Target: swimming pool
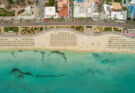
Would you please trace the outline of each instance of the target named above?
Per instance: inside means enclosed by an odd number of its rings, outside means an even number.
[[[130,6],[130,16],[133,17],[134,15],[134,6]]]
[[[82,2],[84,0],[78,0],[78,2]]]

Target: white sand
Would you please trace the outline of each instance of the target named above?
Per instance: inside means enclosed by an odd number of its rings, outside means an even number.
[[[113,34],[109,34],[98,36],[90,36],[81,34],[66,30],[60,30],[58,31],[53,31],[45,32],[39,35],[31,37],[0,37],[0,48],[1,50],[6,49],[6,50],[13,49],[38,49],[61,50],[81,51],[90,51],[97,52],[101,51],[120,52],[135,52],[135,39],[119,35]],[[36,44],[33,46],[15,46],[14,44],[16,43],[12,42],[13,46],[8,46],[6,45],[4,46],[3,47],[1,42],[5,42],[4,43],[8,41],[22,42],[23,40],[21,39],[33,39],[33,42]],[[64,37],[62,37],[60,35],[54,39],[54,42],[59,42],[57,43],[56,44],[60,46],[51,46],[50,39],[50,35],[54,34],[54,37],[57,33],[57,35],[62,32]],[[110,39],[111,37],[111,41],[113,38],[114,40],[110,42],[115,42],[111,45],[115,47],[109,48],[108,47],[108,42]],[[2,41],[2,39],[7,39],[9,40]],[[114,45],[115,43],[119,43],[119,45]],[[76,43],[77,44],[69,44],[71,43]],[[69,36],[69,34],[72,34],[72,36]],[[75,40],[72,39],[76,39],[76,42],[75,42]],[[62,43],[60,45],[59,41],[60,42]],[[65,46],[62,44],[66,44]],[[58,38],[60,39],[57,38],[60,37],[62,38]]]

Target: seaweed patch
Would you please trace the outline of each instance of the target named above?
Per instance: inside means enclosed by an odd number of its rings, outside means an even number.
[[[93,56],[97,58],[98,57],[100,57],[100,54],[96,53],[92,53]]]
[[[14,68],[10,73],[10,74],[15,75],[20,78],[24,78],[24,76],[30,76],[42,78],[51,77],[63,77],[69,74],[65,74],[53,75],[33,75],[32,73],[28,72],[23,72],[20,70],[16,68]]]
[[[89,74],[93,75],[98,74],[105,76],[105,73],[99,70],[96,70],[94,69],[89,68],[84,72],[78,74],[83,75],[88,75]]]
[[[23,52],[23,50],[18,50],[18,52]]]
[[[11,54],[14,59],[16,59],[16,57],[14,53],[14,51],[12,51]]]
[[[58,51],[53,51],[50,53],[54,54],[53,53],[60,55],[64,58],[64,59],[66,63],[67,59],[65,55],[65,53]]]
[[[45,52],[44,51],[40,51],[40,52],[42,56],[41,61],[43,61],[45,56]]]
[[[112,59],[105,59],[100,62],[105,63],[113,63],[117,61],[113,59]]]

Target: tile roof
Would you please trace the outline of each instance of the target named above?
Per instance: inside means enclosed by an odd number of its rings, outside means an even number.
[[[63,6],[68,4],[68,0],[59,0],[58,3],[58,7],[63,7]]]
[[[59,17],[68,17],[68,6],[64,6],[60,11],[59,9]]]
[[[94,0],[95,3],[99,3],[99,0]]]
[[[68,17],[68,0],[59,0],[58,3],[58,7],[59,17]]]

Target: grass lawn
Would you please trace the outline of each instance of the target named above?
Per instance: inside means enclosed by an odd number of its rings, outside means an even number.
[[[20,15],[21,14],[26,10],[24,9],[21,10],[17,12],[19,13],[16,14]]]
[[[4,31],[6,32],[11,31],[15,32],[19,32],[19,28],[17,27],[4,27]]]
[[[0,6],[2,4],[2,0],[0,0]]]
[[[104,27],[104,31],[103,29],[104,32],[108,31],[112,31],[112,27]]]
[[[111,0],[104,0],[106,4],[111,4],[109,3],[113,1]]]
[[[55,5],[55,0],[50,0],[48,1],[50,2],[45,4],[46,7],[53,6]]]
[[[73,29],[77,31],[82,32],[84,31],[84,26],[71,26],[71,29]]]
[[[10,12],[4,9],[5,8],[0,8],[0,16],[15,16],[15,10],[11,11]]]
[[[86,26],[86,28],[92,28],[92,26]]]
[[[40,27],[40,31],[43,31],[43,27]]]
[[[113,30],[117,32],[121,32],[121,29],[117,28],[113,28]]]
[[[114,2],[121,2],[121,0],[114,0]]]

